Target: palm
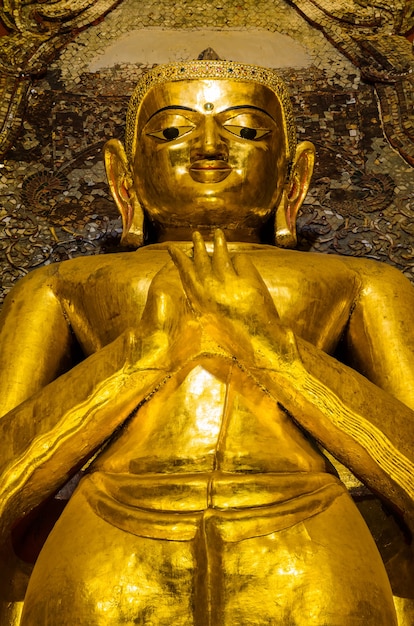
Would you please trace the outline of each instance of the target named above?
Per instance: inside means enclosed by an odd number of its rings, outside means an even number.
[[[177,269],[171,261],[164,265],[152,280],[148,293],[146,304],[142,314],[140,328],[142,333],[149,335],[160,331],[168,335],[173,339],[178,332],[180,328],[191,315]]]

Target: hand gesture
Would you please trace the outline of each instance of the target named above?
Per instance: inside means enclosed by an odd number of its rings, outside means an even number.
[[[142,361],[144,353],[148,356],[144,362],[157,364],[166,363],[180,358],[185,359],[190,347],[197,343],[198,324],[195,320],[182,286],[179,274],[173,262],[169,260],[153,278],[149,289],[145,306],[138,329],[131,331],[131,342],[137,346],[137,354]],[[174,343],[174,356],[171,352],[171,348]]]
[[[212,256],[208,255],[203,239],[199,233],[195,233],[193,239],[194,247],[192,259],[172,245],[169,252],[180,273],[182,284],[192,309],[216,340],[237,356],[257,363],[265,350],[268,361],[271,355],[272,363],[281,358],[288,360],[297,357],[296,346],[292,332],[282,326],[272,298],[262,278],[248,257],[241,254],[230,256],[224,234],[218,229],[214,237],[214,248]]]
[[[161,331],[172,337],[176,335],[180,328],[189,317],[193,317],[180,280],[180,277],[173,262],[169,261],[163,266],[153,278],[149,288],[146,304],[141,319],[141,330],[147,334],[151,334]]]

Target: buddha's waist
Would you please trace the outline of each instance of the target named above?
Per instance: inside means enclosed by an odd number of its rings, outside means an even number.
[[[287,504],[301,499],[305,502],[308,496],[318,499],[318,493],[323,494],[326,488],[335,486],[344,489],[342,483],[333,475],[327,472],[245,473],[235,473],[216,471],[205,473],[134,474],[126,473],[114,473],[98,471],[91,474],[90,478],[99,493],[105,498],[128,508],[164,512],[192,512],[203,511],[209,508],[223,510],[239,510]]]

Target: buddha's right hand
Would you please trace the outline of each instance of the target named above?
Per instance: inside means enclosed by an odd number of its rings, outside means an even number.
[[[299,360],[295,339],[292,331],[282,324],[271,296],[260,274],[247,256],[243,255],[230,256],[223,232],[217,229],[214,238],[214,249],[211,258],[207,253],[204,241],[199,233],[194,234],[194,251],[192,259],[175,247],[171,245],[170,253],[180,273],[182,283],[191,307],[203,325],[218,342],[228,349],[231,353],[252,365],[274,369],[279,369],[285,365]]]

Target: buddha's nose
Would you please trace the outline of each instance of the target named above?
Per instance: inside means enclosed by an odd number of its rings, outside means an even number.
[[[218,124],[212,116],[206,117],[198,139],[194,145],[192,150],[191,159],[193,161],[201,159],[228,161],[228,148],[226,143],[222,138]]]

